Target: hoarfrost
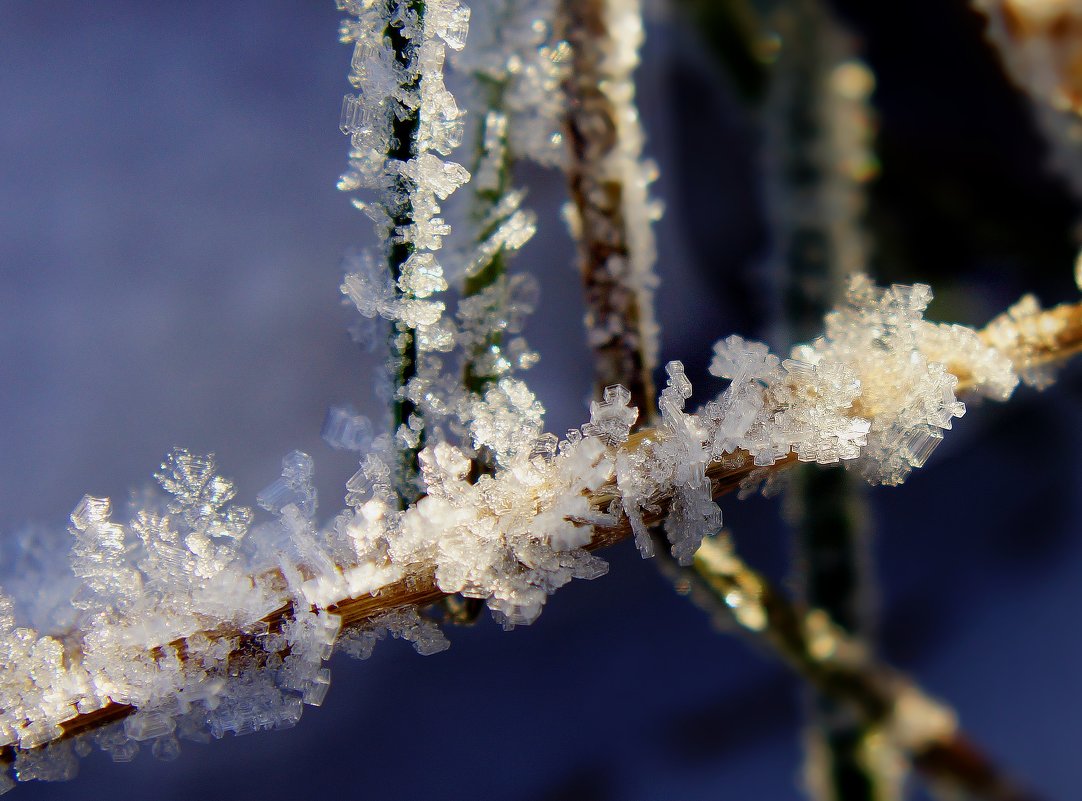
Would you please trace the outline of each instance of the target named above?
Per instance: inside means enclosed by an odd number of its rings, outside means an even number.
[[[405,511],[396,509],[390,464],[376,449],[347,485],[349,506],[323,527],[316,524],[311,458],[294,451],[283,460],[282,476],[260,494],[260,504],[278,517],[252,527],[250,510],[232,505],[233,484],[217,474],[213,459],[178,450],[167,456],[157,477],[165,495],[142,494],[127,523],[114,519],[110,501],[86,496],[72,513],[73,570],[82,582],[73,600],[81,611],[78,627],[62,640],[17,625],[13,602],[0,595],[0,745],[17,745],[16,772],[21,777],[67,776],[71,751],[26,752],[58,738],[63,722],[116,701],[137,709],[123,724],[94,736],[118,760],[132,759],[142,741],[167,758],[176,755],[176,738],[238,734],[296,724],[303,703],[321,704],[331,681],[324,664],[334,645],[362,657],[387,633],[409,640],[424,654],[448,647],[442,632],[413,606],[394,609],[341,637],[337,605],[384,591],[409,577],[432,576],[439,590],[485,600],[496,619],[507,627],[533,622],[550,594],[574,578],[596,578],[608,568],[587,550],[599,529],[628,524],[643,552],[649,552],[648,524],[662,519],[675,557],[684,564],[721,521],[708,472],[716,465],[746,470],[787,458],[849,465],[874,483],[898,483],[925,460],[964,407],[953,394],[961,374],[970,389],[993,398],[1007,397],[1019,379],[1002,352],[969,329],[926,322],[922,316],[931,294],[925,286],[880,288],[860,276],[853,279],[845,302],[828,317],[826,334],[781,361],[759,345],[733,336],[716,346],[713,372],[729,380],[721,395],[694,413],[685,408],[693,390],[679,361],[667,364],[668,382],[659,399],[661,425],[645,437],[627,439],[634,417],[625,389],[613,386],[592,409],[590,422],[561,441],[542,431],[542,408],[521,381],[503,378],[476,407],[472,445],[495,453],[495,472],[470,483],[472,450],[438,440],[418,454],[426,496]],[[1008,321],[1039,345],[1055,332],[1025,329],[1035,314],[1029,302],[989,329],[986,339],[1010,350],[1020,347],[1018,337],[1007,337]]]

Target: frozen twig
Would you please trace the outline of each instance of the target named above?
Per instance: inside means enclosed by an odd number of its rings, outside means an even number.
[[[198,635],[200,653],[210,654],[221,643],[243,662],[254,658],[245,643],[276,635],[276,630],[303,626],[320,626],[327,631],[311,645],[319,652],[323,642],[334,637],[339,625],[347,627],[375,620],[392,611],[429,604],[452,592],[439,585],[434,564],[415,563],[406,570],[368,565],[359,566],[349,584],[356,590],[319,601],[308,600],[313,592],[320,598],[336,586],[300,576],[292,580],[301,583],[290,601],[256,618],[211,626]],[[980,336],[998,347],[1021,371],[1040,371],[1082,349],[1082,304],[1072,304],[1030,314],[1018,309],[999,317]],[[621,488],[612,482],[583,489],[581,498],[562,498],[564,521],[551,519],[555,510],[546,511],[543,523],[538,508],[505,509],[499,514],[519,518],[529,528],[546,526],[564,538],[581,536],[584,550],[595,550],[631,537],[634,528],[627,516],[610,514],[614,503],[621,500]],[[764,480],[798,461],[794,453],[765,466],[757,466],[751,454],[739,449],[703,466],[709,496],[718,497],[755,481]],[[37,744],[92,728],[133,713],[132,705],[107,701],[93,704],[88,701],[81,711],[55,721],[56,733]],[[224,504],[232,489],[219,482],[203,486],[205,471],[191,476],[192,485],[198,492],[196,511],[203,509],[205,492],[213,490],[216,513],[207,519],[200,510],[199,527],[213,526],[215,531],[240,523]],[[674,505],[689,502],[676,485],[659,485],[658,492],[640,507],[640,524],[653,527],[670,517]],[[650,428],[631,436],[619,449],[617,460],[656,452],[674,432]],[[165,642],[150,654],[152,664],[168,658],[176,669],[192,654],[192,635]],[[925,770],[939,770],[957,744],[938,743],[920,758]],[[290,586],[285,561],[282,567],[250,579],[254,585],[274,587]],[[941,352],[937,357],[955,365],[962,385],[975,386],[962,357]],[[95,526],[110,528],[106,512],[78,512]],[[414,506],[407,514],[417,524],[431,526]],[[287,523],[297,527],[305,525],[293,510]],[[479,494],[499,504],[504,496]],[[198,467],[202,463],[189,459],[179,464]],[[478,491],[494,493],[495,483]],[[978,761],[973,774],[983,775]],[[929,341],[928,348],[934,351],[938,343]],[[596,471],[587,461],[585,469]],[[601,446],[595,441],[592,453]]]
[[[341,40],[355,45],[349,80],[362,91],[344,98],[340,129],[351,138],[350,167],[338,183],[342,191],[374,190],[375,199],[353,202],[374,221],[389,275],[380,275],[370,254],[345,278],[341,290],[366,318],[382,317],[391,321],[392,424],[397,461],[393,482],[402,509],[421,496],[419,454],[424,444],[426,424],[420,389],[440,367],[439,353],[449,351],[454,337],[443,317],[445,303],[431,298],[447,288],[443,267],[435,257],[450,229],[440,215],[440,203],[471,177],[460,164],[444,161],[435,154],[447,155],[462,141],[462,113],[442,82],[446,48],[463,48],[470,10],[454,1],[429,3],[424,0],[339,0],[339,7],[352,15],[341,27]]]
[[[651,375],[657,359],[657,326],[653,314],[653,293],[657,280],[652,267],[656,256],[651,224],[661,212],[646,192],[657,168],[641,159],[643,135],[634,103],[634,86],[631,75],[638,62],[638,49],[643,36],[641,13],[637,0],[563,0],[560,5],[563,31],[572,49],[572,68],[564,86],[568,97],[567,135],[569,152],[567,169],[571,198],[569,221],[578,243],[580,269],[586,296],[586,324],[588,343],[595,353],[596,386],[600,388],[623,383],[631,393],[631,404],[649,415],[655,407],[655,392]]]

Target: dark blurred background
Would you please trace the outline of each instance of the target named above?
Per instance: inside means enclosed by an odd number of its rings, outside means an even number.
[[[315,455],[324,512],[334,513],[354,461],[322,445],[318,432],[327,405],[348,402],[375,414],[370,388],[377,357],[348,341],[351,314],[337,302],[341,255],[371,237],[369,225],[333,187],[348,148],[336,124],[350,52],[336,43],[338,14],[330,0],[159,3],[5,0],[0,5],[0,531],[10,538],[31,521],[59,527],[83,493],[123,498],[147,479],[171,445],[215,452],[247,502],[278,474],[280,456],[297,447]],[[607,553],[611,575],[561,590],[536,625],[505,634],[489,622],[451,632],[452,650],[424,659],[399,642],[383,644],[365,664],[336,658],[330,695],[293,730],[185,747],[179,761],[117,765],[95,753],[73,783],[18,787],[25,799],[318,797],[634,801],[652,799],[799,799],[800,687],[770,659],[721,634],[626,544]],[[1082,796],[1082,643],[1077,631],[1082,598],[1079,475],[1082,374],[1076,369],[1043,395],[1023,388],[1009,405],[972,408],[928,464],[902,488],[872,491],[883,654],[955,706],[973,737],[1053,799]],[[1071,231],[1079,212],[1060,180],[1042,170],[1045,146],[981,36],[980,20],[959,1],[839,4],[876,76],[881,176],[870,192],[875,273],[885,280],[928,281],[939,289],[934,316],[979,325],[1030,289],[1050,303],[1073,299]],[[659,228],[663,359],[684,359],[704,398],[717,389],[704,374],[712,341],[730,332],[761,336],[767,329],[761,270],[768,248],[758,164],[761,130],[698,26],[658,3],[640,76],[640,101],[668,212]],[[526,332],[543,357],[528,379],[550,409],[549,428],[558,432],[584,421],[591,378],[578,327],[581,304],[570,244],[556,213],[564,197],[559,175],[524,169],[542,230],[517,263],[540,277],[544,303]],[[724,514],[749,562],[784,580],[791,546],[773,501],[728,499]]]

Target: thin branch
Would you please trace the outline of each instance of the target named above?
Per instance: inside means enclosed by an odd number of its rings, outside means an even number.
[[[1082,350],[1082,303],[1059,306],[1026,320],[1014,330],[1014,348],[1005,352],[1010,356],[1018,355],[1021,365],[1032,369],[1061,361]],[[342,618],[343,628],[359,624],[401,607],[427,605],[447,596],[436,585],[432,572],[429,568],[419,570],[368,595],[343,599],[326,607],[327,611]],[[720,497],[753,480],[766,478],[799,462],[792,453],[767,467],[757,467],[749,453],[738,451],[708,465],[706,473],[714,497]],[[60,725],[68,737],[122,718],[134,711],[131,706],[112,703],[99,710],[75,715]],[[633,533],[625,516],[611,525],[593,525],[589,551],[607,547],[630,537]],[[666,518],[672,497],[658,497],[643,517],[647,526],[657,525]],[[615,486],[589,494],[589,503],[595,510],[604,511],[619,497]],[[941,743],[920,758],[927,764],[922,770],[936,771],[951,751],[947,744]],[[634,434],[624,446],[627,450],[643,447],[664,436],[656,430],[648,429]],[[275,628],[292,616],[293,606],[287,604],[262,619]],[[981,334],[1001,342],[1009,334],[1009,326],[1001,318]],[[243,652],[246,636],[235,631],[205,631],[208,637],[239,637]],[[169,643],[183,658],[184,640]],[[983,773],[976,762],[972,769],[976,781]],[[879,702],[871,695],[866,703],[871,710]],[[960,375],[960,385],[963,389],[970,380]],[[10,757],[14,750],[10,746],[0,751]]]
[[[411,419],[419,413],[416,404],[405,395],[405,389],[417,372],[419,355],[416,331],[399,323],[391,337],[391,355],[394,372],[394,396],[392,404],[392,432],[397,432],[401,426],[411,427]],[[405,264],[416,249],[410,241],[395,241],[395,233],[404,230],[413,222],[414,213],[409,190],[409,178],[398,176],[396,180],[398,192],[406,199],[391,211],[389,231],[390,241],[387,258],[392,280],[398,285]],[[392,122],[392,146],[387,155],[389,159],[405,163],[417,155],[417,138],[421,112],[419,108],[407,110]],[[401,446],[399,450],[399,474],[396,489],[403,509],[416,500],[419,492],[414,485],[414,479],[419,473],[418,455],[424,443],[419,438],[417,446]],[[415,56],[415,46],[404,36],[401,25],[389,24],[386,29],[386,35],[393,49],[396,62],[407,70]],[[415,0],[407,6],[422,20],[424,12],[424,0]],[[407,92],[417,92],[421,81],[419,73],[401,88]]]
[[[569,147],[567,174],[575,216],[572,226],[578,241],[580,269],[586,297],[586,323],[588,343],[595,353],[596,386],[600,389],[622,383],[631,393],[631,402],[647,420],[654,414],[655,394],[651,373],[656,358],[655,329],[652,306],[652,263],[654,258],[649,205],[645,195],[647,178],[639,158],[642,137],[632,100],[634,89],[629,76],[637,43],[619,43],[612,28],[613,0],[563,0],[560,7],[564,33],[572,49],[572,69],[564,88],[568,96],[567,128]],[[619,47],[632,48],[632,58],[620,58]],[[626,25],[619,35],[627,35]]]
[[[874,660],[864,645],[831,622],[823,610],[797,608],[765,578],[740,560],[723,534],[717,538],[705,540],[695,556],[694,571],[683,569],[668,561],[670,578],[692,582],[693,598],[705,599],[708,610],[732,620],[750,638],[779,658],[818,691],[853,710],[870,732],[877,733],[884,747],[900,747],[913,765],[935,788],[947,794],[998,801],[1034,801],[1038,797],[1006,775],[959,730],[953,710],[930,697],[895,670]]]

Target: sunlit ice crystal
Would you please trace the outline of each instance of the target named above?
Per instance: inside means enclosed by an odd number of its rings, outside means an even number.
[[[763,343],[747,341],[737,335],[733,335],[714,344],[714,357],[709,368],[710,373],[716,376],[730,379],[734,385],[756,380],[768,381],[774,378],[780,362],[779,358],[769,352],[769,348]]]
[[[465,47],[469,26],[471,13],[470,8],[457,2],[444,0],[428,3],[425,27],[443,40],[447,46],[455,50],[461,50]]]
[[[588,436],[597,436],[610,445],[626,442],[631,428],[638,416],[638,408],[629,405],[632,395],[624,386],[616,385],[605,388],[603,403],[591,402],[591,421],[583,427],[583,433]]]
[[[335,449],[362,452],[367,451],[371,446],[373,438],[373,429],[371,421],[365,416],[359,414],[351,405],[329,407],[321,432],[324,441]]]
[[[295,505],[304,516],[309,517],[315,514],[317,503],[317,495],[313,483],[313,460],[309,455],[299,451],[293,451],[283,459],[281,477],[261,491],[257,497],[257,502],[262,508],[278,514],[288,505]]]
[[[414,252],[402,266],[398,284],[399,290],[410,296],[418,298],[426,298],[433,294],[447,289],[447,283],[444,278],[442,266],[437,262],[434,254],[423,252]]]

